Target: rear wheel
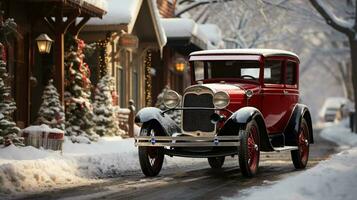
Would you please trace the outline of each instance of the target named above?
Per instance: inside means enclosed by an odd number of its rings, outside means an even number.
[[[144,174],[145,175],[151,177],[158,175],[161,170],[163,164],[164,158],[163,147],[154,147],[140,146],[138,149],[139,158],[141,169]],[[149,136],[153,134],[153,135],[157,135],[158,131],[159,131],[158,126],[154,126],[156,125],[152,123],[150,124],[144,124],[141,130],[141,133],[146,133],[145,135]]]
[[[241,138],[240,139],[240,143],[238,155],[239,159],[239,163],[240,169],[244,177],[252,177],[256,175],[258,168],[259,164],[260,152],[259,128],[258,125],[255,120],[252,120],[252,121],[248,123],[245,130],[241,129],[239,132]]]
[[[298,169],[304,169],[306,166],[308,161],[309,153],[309,132],[308,125],[305,119],[303,118],[301,121],[299,133],[297,139],[298,150],[292,150],[291,153],[292,160],[295,168]]]
[[[210,157],[208,158],[208,162],[212,169],[218,169],[222,168],[223,165],[225,160],[225,156],[222,156],[218,157]]]

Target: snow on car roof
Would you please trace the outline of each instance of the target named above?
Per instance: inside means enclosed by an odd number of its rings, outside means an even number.
[[[255,54],[265,56],[291,56],[296,58],[299,59],[299,58],[296,54],[289,51],[274,49],[222,49],[218,50],[211,50],[197,51],[190,54],[190,56],[204,55],[217,54]]]

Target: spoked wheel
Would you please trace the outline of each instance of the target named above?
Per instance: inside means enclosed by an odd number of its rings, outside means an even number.
[[[161,170],[163,164],[164,158],[163,147],[151,147],[141,146],[138,148],[139,158],[140,164],[142,172],[147,176],[152,177],[158,175]],[[143,126],[141,130],[141,134],[146,132],[149,137],[152,134],[156,135],[155,134],[158,130],[153,123],[148,125],[147,124]]]
[[[241,138],[240,137],[239,156],[238,154],[239,160],[239,165],[243,176],[248,177],[252,177],[256,175],[258,169],[259,163],[260,153],[260,149],[259,130],[258,125],[255,120],[252,120],[252,121],[248,123],[245,130],[240,130],[240,134]]]
[[[225,160],[225,156],[222,156],[218,157],[210,157],[208,158],[208,162],[212,169],[218,169],[222,168],[223,165]]]
[[[305,119],[302,119],[301,121],[299,134],[297,138],[298,150],[292,150],[291,153],[292,160],[295,168],[298,169],[304,169],[306,166],[308,161],[309,153],[309,132],[308,125]]]

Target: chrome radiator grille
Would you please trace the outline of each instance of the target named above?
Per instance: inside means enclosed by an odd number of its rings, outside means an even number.
[[[210,118],[210,117],[214,112],[214,110],[183,110],[182,122],[183,126],[183,130],[186,132],[202,131],[203,132],[210,132],[214,131],[215,127],[215,125],[211,123]],[[213,97],[211,94],[207,93],[201,94],[199,95],[191,93],[189,93],[185,95],[184,100],[184,107],[197,107],[210,108],[214,108],[213,101]]]

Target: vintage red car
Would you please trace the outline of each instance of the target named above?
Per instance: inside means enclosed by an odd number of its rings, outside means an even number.
[[[242,174],[247,177],[252,177],[257,173],[260,155],[260,151],[291,151],[292,162],[297,169],[305,168],[308,162],[309,150],[309,145],[314,142],[312,125],[310,112],[306,106],[299,103],[299,59],[297,55],[291,52],[281,50],[259,49],[234,49],[230,50],[211,50],[194,52],[190,54],[190,66],[192,85],[186,88],[182,96],[171,89],[164,94],[164,103],[170,109],[163,111],[153,107],[144,108],[138,112],[135,120],[141,127],[140,135],[135,137],[135,143],[138,147],[141,169],[146,176],[155,176],[160,172],[165,155],[176,156],[208,158],[209,165],[213,168],[221,168],[226,156],[238,155],[239,164]],[[166,113],[170,110],[179,110],[182,114],[181,124],[176,124]]]

